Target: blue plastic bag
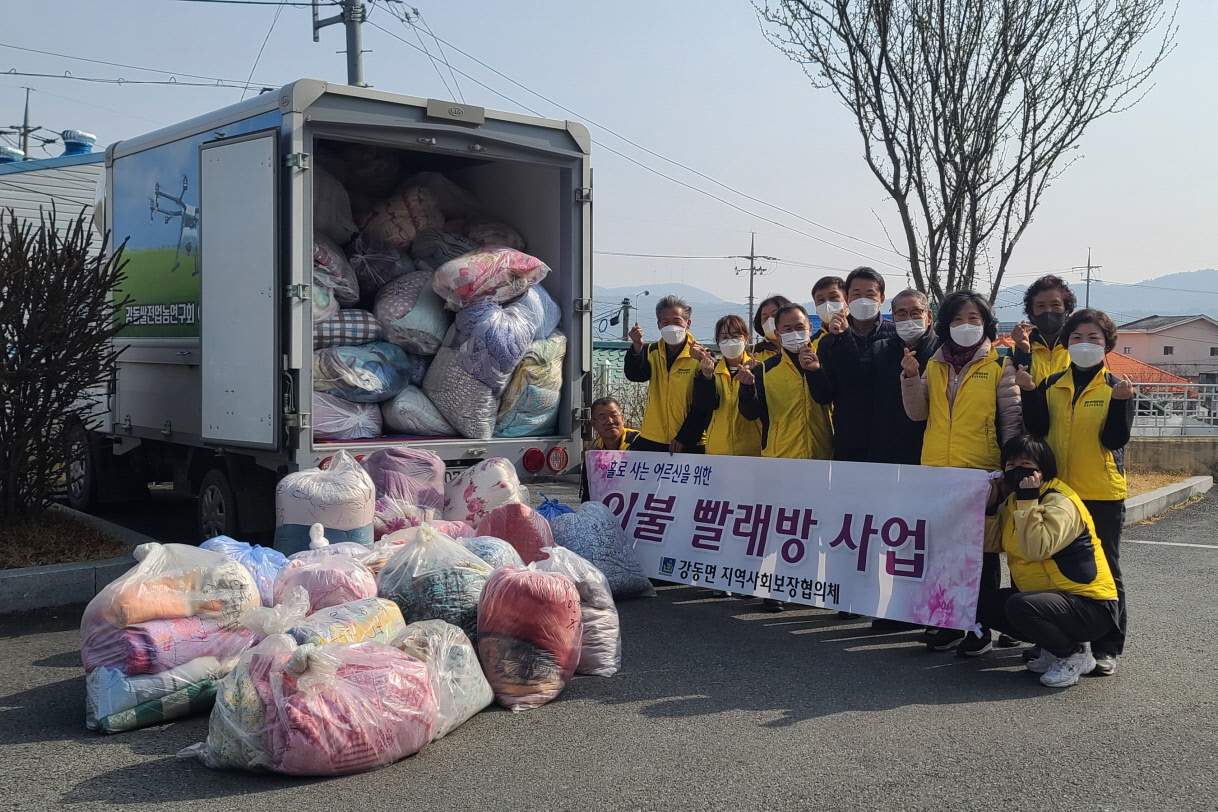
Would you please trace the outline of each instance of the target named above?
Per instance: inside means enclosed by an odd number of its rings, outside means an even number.
[[[546,498],[544,493],[538,492],[543,501],[536,509],[536,512],[542,515],[547,521],[552,523],[554,519],[559,516],[576,512],[573,508],[555,499]]]
[[[263,606],[273,606],[273,590],[276,574],[287,564],[287,557],[282,553],[274,549],[238,541],[227,536],[218,536],[199,544],[200,548],[220,553],[238,562],[251,572],[257,583]]]

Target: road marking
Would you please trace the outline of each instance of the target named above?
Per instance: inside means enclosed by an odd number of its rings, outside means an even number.
[[[1173,546],[1177,546],[1218,550],[1218,545],[1211,545],[1175,542],[1154,541],[1123,539],[1121,543],[1128,543],[1154,545]]]

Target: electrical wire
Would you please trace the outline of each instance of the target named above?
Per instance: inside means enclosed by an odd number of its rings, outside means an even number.
[[[216,80],[212,82],[182,82],[175,79],[167,80],[134,80],[119,78],[78,77],[69,73],[61,74],[52,74],[21,72],[14,69],[0,73],[0,76],[19,76],[39,78],[73,80],[101,84],[130,85],[152,85],[194,87],[211,87],[241,89],[244,85],[241,81],[231,82],[223,80]]]
[[[442,43],[432,30],[423,15],[418,9],[414,9],[420,21],[426,29],[428,33],[436,43],[437,49],[450,73],[457,91],[458,100],[464,103],[465,101],[455,73],[447,57]]]
[[[428,48],[419,29],[411,24],[409,27],[415,34],[420,46],[443,84],[447,93],[451,95],[455,95],[453,88],[449,85],[448,81],[440,69],[439,64]],[[397,16],[392,10],[387,7],[387,10],[394,18],[404,22],[403,18]]]
[[[244,100],[252,79],[253,74],[256,69],[262,55],[272,33],[283,11],[282,5],[277,8],[270,26],[259,49],[246,81],[246,83],[241,96],[241,100]]]
[[[5,176],[0,176],[0,184],[4,185],[16,190],[36,195],[50,198],[53,200],[60,200],[78,206],[91,206],[94,202],[91,197],[86,200],[82,200],[31,188],[15,183],[10,180]]]
[[[107,107],[75,98],[49,92],[38,88],[37,92],[43,95],[52,97],[78,104],[91,107],[131,118],[162,126],[167,126],[170,122],[150,119],[113,108]]]
[[[313,7],[313,2],[303,2],[296,0],[173,0],[179,2],[213,3],[241,5],[309,8]],[[342,4],[336,0],[321,0],[318,5],[327,6],[335,6]]]
[[[606,251],[597,250],[592,253],[602,255],[625,257],[659,258],[676,259],[731,259],[736,258],[731,256],[707,255],[653,254],[624,252]]]

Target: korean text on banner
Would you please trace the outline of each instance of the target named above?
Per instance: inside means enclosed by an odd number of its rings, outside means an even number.
[[[590,494],[617,514],[649,577],[944,628],[971,629],[974,625],[982,557],[988,473],[979,470],[825,461],[605,451],[588,453]]]

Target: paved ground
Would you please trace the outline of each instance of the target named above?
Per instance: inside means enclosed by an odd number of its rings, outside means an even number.
[[[0,773],[8,792],[0,809],[328,809],[926,809],[1213,810],[1218,796],[1218,666],[1213,655],[1218,617],[1218,500],[1212,495],[1152,525],[1127,528],[1130,539],[1215,546],[1191,547],[1129,543],[1124,555],[1134,632],[1117,677],[1089,678],[1068,691],[1045,690],[1019,667],[1017,650],[972,661],[925,652],[910,633],[872,635],[864,624],[810,608],[779,615],[758,614],[755,602],[712,598],[706,591],[676,586],[661,589],[659,598],[622,603],[626,668],[612,679],[578,677],[556,703],[523,714],[490,710],[412,758],[379,772],[331,780],[303,780],[215,771],[173,755],[206,734],[205,717],[110,737],[83,730],[83,679],[76,650],[79,608],[0,619],[6,655],[0,662]]]

